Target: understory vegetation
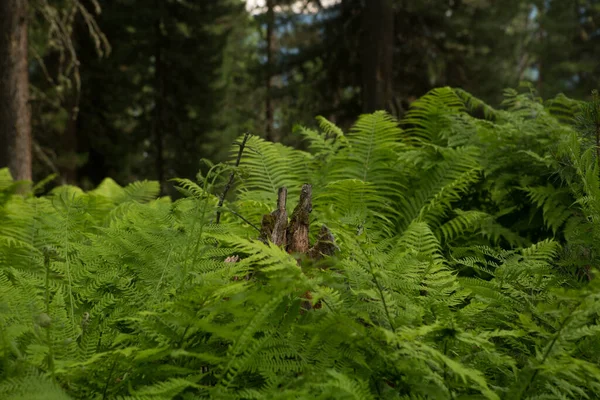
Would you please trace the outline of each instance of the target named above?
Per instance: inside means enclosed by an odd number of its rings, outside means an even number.
[[[212,165],[196,180],[176,179],[181,199],[158,198],[159,183],[140,180],[123,188],[109,179],[89,192],[63,185],[40,197],[44,182],[32,187],[13,181],[6,169],[0,171],[0,399],[255,399],[594,399],[600,397],[600,289],[596,270],[600,253],[600,187],[599,176],[600,102],[582,103],[561,96],[544,102],[531,94],[507,90],[502,108],[494,109],[461,90],[441,87],[418,99],[400,122],[383,112],[362,115],[348,133],[320,117],[320,130],[297,127],[295,133],[305,141],[306,152],[254,137],[242,137],[231,149],[231,163]],[[258,238],[262,217],[275,209],[279,188],[287,188],[290,215],[305,183],[311,184],[310,241],[314,243],[323,224],[335,238],[335,254],[315,261]]]

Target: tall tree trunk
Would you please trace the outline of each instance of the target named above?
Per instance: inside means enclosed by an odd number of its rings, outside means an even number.
[[[0,167],[8,167],[16,180],[31,180],[32,176],[31,135],[31,115],[29,102],[29,94],[27,22],[28,5],[27,0],[0,0]]]
[[[392,0],[369,0],[365,7],[363,16],[361,52],[362,82],[362,90],[363,112],[370,112],[384,109],[389,110],[391,105],[393,92],[393,61],[394,39],[394,9]]]
[[[267,57],[266,66],[266,75],[265,86],[266,90],[265,105],[265,130],[266,140],[275,141],[273,130],[273,111],[271,95],[271,88],[273,69],[273,41],[275,20],[274,9],[274,0],[267,0],[267,21],[266,44]]]
[[[164,8],[160,6],[160,16],[156,23],[155,76],[155,102],[154,125],[153,123],[156,155],[155,164],[157,179],[159,182],[161,190],[161,194],[164,193],[164,136],[166,103],[166,75],[164,55],[165,47],[165,38],[162,29]]]

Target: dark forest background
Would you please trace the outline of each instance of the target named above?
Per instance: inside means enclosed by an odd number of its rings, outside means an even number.
[[[438,86],[457,86],[494,105],[500,105],[503,88],[520,86],[545,98],[561,93],[584,100],[600,83],[600,0],[342,0],[337,2],[313,0],[267,0],[265,5],[250,6],[243,0],[4,0],[0,8],[0,36],[26,28],[28,39],[20,57],[10,51],[10,40],[1,40],[0,93],[0,166],[29,163],[25,154],[9,150],[16,136],[31,133],[31,176],[12,167],[14,176],[38,181],[56,173],[56,183],[92,188],[108,175],[122,184],[141,179],[158,179],[165,194],[174,194],[168,181],[172,177],[193,177],[203,166],[202,159],[223,160],[237,136],[249,131],[270,140],[302,147],[293,125],[313,125],[315,116],[322,115],[345,129],[360,113],[383,109],[400,118],[415,99]],[[6,74],[19,57],[26,58],[28,85],[27,102],[30,114],[15,120],[12,102],[19,98],[7,89],[11,85]]]

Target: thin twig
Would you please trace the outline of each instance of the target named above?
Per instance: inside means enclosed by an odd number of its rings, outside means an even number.
[[[229,179],[225,187],[218,204],[218,209],[216,219],[216,224],[220,223],[221,212],[221,208],[224,202],[225,198],[233,183],[235,173],[240,164],[242,155],[248,139],[249,139],[250,135],[249,133],[246,133],[240,145],[235,165],[235,167],[230,174]]]
[[[238,213],[230,209],[227,209],[227,210],[239,218],[243,221],[248,224],[253,228],[259,232],[261,231],[260,228],[259,228],[254,224]]]

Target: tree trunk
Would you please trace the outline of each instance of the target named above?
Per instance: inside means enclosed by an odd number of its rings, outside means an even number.
[[[362,91],[363,111],[368,113],[378,110],[389,110],[392,101],[393,89],[393,61],[394,39],[394,9],[392,0],[370,0],[365,7],[363,16],[361,52],[362,76]]]
[[[28,5],[27,0],[0,0],[0,168],[5,167],[9,168],[14,178],[18,180],[31,180],[32,176],[31,137],[31,114],[29,104],[29,94],[27,22]]]
[[[273,126],[273,109],[271,99],[271,84],[273,69],[273,40],[275,20],[273,0],[267,0],[267,21],[266,44],[266,48],[267,54],[265,87],[266,91],[265,104],[265,134],[267,140],[274,141]]]

